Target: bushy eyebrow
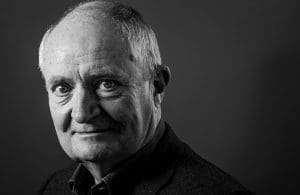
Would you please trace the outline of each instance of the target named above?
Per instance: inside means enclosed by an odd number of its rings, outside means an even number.
[[[51,87],[63,82],[66,83],[73,83],[72,79],[67,78],[63,76],[53,76],[47,81],[46,82],[46,88],[51,88]]]
[[[93,80],[101,78],[108,78],[115,79],[122,82],[126,83],[130,82],[131,78],[125,73],[122,71],[115,71],[111,69],[101,68],[97,70],[90,73],[89,80]]]

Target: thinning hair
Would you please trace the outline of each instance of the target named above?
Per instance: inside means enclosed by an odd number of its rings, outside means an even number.
[[[109,0],[95,0],[91,1],[86,1],[78,4],[68,9],[58,21],[50,26],[44,35],[41,42],[39,50],[39,66],[41,66],[43,49],[45,41],[49,35],[62,20],[72,13],[76,11],[94,11],[92,10],[100,11],[100,14],[94,15],[92,17],[101,17],[110,19],[120,32],[122,36],[127,39],[130,46],[130,48],[133,53],[133,57],[143,64],[144,66],[149,68],[150,74],[152,75],[156,66],[162,63],[158,45],[157,40],[155,34],[150,25],[145,22],[141,14],[136,10],[127,4],[122,3],[117,1]],[[102,19],[100,18],[94,18],[97,19]]]

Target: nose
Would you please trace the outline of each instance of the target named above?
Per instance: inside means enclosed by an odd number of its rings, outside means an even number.
[[[96,116],[100,114],[100,106],[97,101],[97,100],[93,93],[83,88],[79,88],[73,95],[72,99],[73,99],[72,103],[73,103],[72,109],[71,116],[76,122],[81,123],[85,123],[92,119]]]

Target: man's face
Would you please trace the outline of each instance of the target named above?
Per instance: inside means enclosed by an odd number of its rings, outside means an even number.
[[[67,154],[73,159],[80,161],[119,161],[134,153],[145,144],[154,133],[153,120],[153,113],[156,108],[153,99],[153,86],[150,82],[143,79],[143,66],[132,59],[128,43],[117,34],[111,25],[104,22],[92,21],[93,22],[77,20],[78,21],[64,21],[51,32],[43,47],[41,68],[45,78],[51,114],[60,143]]]

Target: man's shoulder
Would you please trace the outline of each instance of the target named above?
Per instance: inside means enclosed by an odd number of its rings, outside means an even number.
[[[165,190],[172,192],[172,191],[180,194],[180,192],[185,193],[201,193],[205,194],[205,192],[208,194],[252,194],[234,178],[216,166],[206,160],[193,151],[189,146],[184,143],[183,144],[184,149],[183,152],[179,157],[175,167],[173,175],[170,181],[168,186],[166,186]]]
[[[176,156],[176,162],[174,163],[172,175],[162,190],[162,192],[166,192],[168,194],[192,194],[196,193],[207,194],[252,194],[234,178],[216,166],[206,160],[199,155],[193,150],[185,143],[178,139],[174,133],[169,125],[165,127],[168,131],[167,133],[169,138],[168,145],[174,145],[170,148],[176,148],[177,153]],[[168,156],[169,151],[164,154]]]
[[[42,185],[38,193],[39,194],[48,195],[53,194],[67,194],[70,192],[71,192],[69,187],[68,182],[77,166],[77,163],[72,163],[66,167],[63,168],[56,171],[46,179],[44,183]]]

